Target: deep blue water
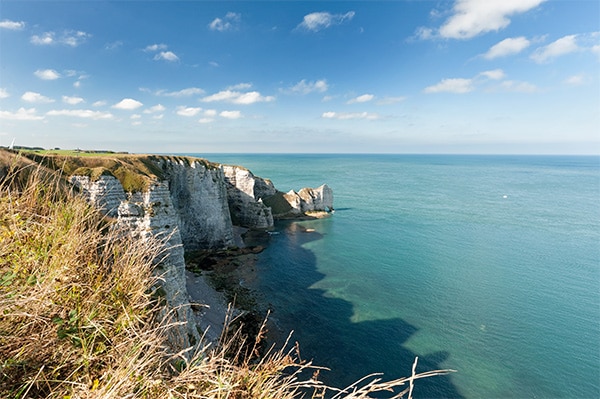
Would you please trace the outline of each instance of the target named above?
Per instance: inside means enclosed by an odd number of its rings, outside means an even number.
[[[513,398],[600,398],[600,157],[518,156],[372,155],[246,155],[200,154],[212,161],[243,165],[261,177],[270,178],[281,191],[326,183],[334,190],[336,212],[331,218],[314,221],[278,223],[267,248],[260,256],[256,286],[274,309],[272,317],[283,337],[292,329],[303,356],[333,369],[320,375],[329,383],[343,386],[371,372],[383,372],[388,379],[408,375],[415,356],[419,356],[419,370],[451,368],[459,371],[449,376],[422,380],[416,385],[414,397]]]

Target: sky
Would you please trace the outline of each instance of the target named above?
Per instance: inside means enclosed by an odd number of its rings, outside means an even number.
[[[600,1],[580,0],[327,1],[32,1],[0,0],[0,146],[14,145],[162,153],[467,153],[494,154],[600,154]]]

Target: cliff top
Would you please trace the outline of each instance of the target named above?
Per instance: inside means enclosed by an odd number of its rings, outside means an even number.
[[[199,163],[208,169],[218,168],[218,164],[209,161],[205,159],[186,156],[175,156],[144,154],[132,154],[107,151],[61,150],[47,150],[35,148],[23,148],[15,150],[0,148],[0,168],[6,168],[12,166],[22,167],[30,161],[53,170],[62,170],[66,176],[79,175],[88,176],[93,180],[106,175],[113,176],[119,180],[125,190],[131,192],[145,190],[153,180],[164,178],[164,172],[157,164],[162,160],[189,166],[194,163]]]

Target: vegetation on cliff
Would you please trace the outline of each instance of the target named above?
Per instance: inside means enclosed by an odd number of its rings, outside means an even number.
[[[245,337],[239,331],[226,328],[218,347],[198,347],[192,357],[169,349],[169,335],[175,331],[165,312],[154,272],[165,246],[154,239],[133,239],[123,231],[119,231],[95,209],[73,193],[61,177],[44,167],[24,160],[12,159],[8,165],[0,160],[3,172],[0,176],[0,397],[13,398],[271,398],[295,398],[313,394],[313,397],[367,398],[375,392],[401,388],[396,397],[411,395],[413,379],[435,374],[415,375],[385,383],[374,377],[344,391],[322,386],[316,379],[319,369],[308,362],[301,361],[297,351],[271,350],[258,358],[255,349],[263,336]]]

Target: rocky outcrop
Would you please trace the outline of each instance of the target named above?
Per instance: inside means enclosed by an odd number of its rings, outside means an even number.
[[[255,176],[247,169],[237,166],[222,165],[222,167],[227,184],[228,201],[229,209],[234,224],[242,227],[267,229],[273,227],[273,216],[270,208],[263,203],[263,198],[268,197],[276,193],[276,189],[270,181]]]
[[[334,210],[333,205],[333,193],[330,187],[325,184],[317,188],[304,188],[297,192],[293,190],[286,193],[278,192],[264,200],[265,204],[271,208],[275,218],[293,218],[309,214],[313,212],[330,212]]]

